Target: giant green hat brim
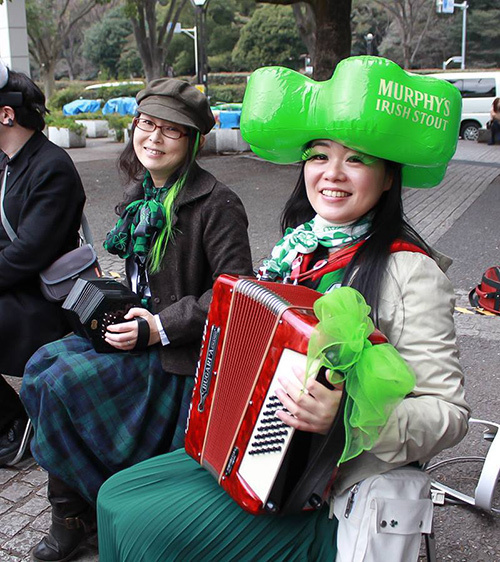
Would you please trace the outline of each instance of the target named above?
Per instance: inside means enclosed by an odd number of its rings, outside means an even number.
[[[391,61],[378,57],[363,56],[345,59],[338,65],[332,78],[326,81],[318,82],[292,70],[281,67],[267,67],[259,69],[251,75],[244,97],[240,126],[243,138],[248,142],[255,153],[265,159],[279,163],[300,162],[305,147],[314,139],[330,139],[356,150],[403,165],[403,184],[409,187],[433,187],[441,182],[457,145],[461,111],[461,97],[457,88],[444,80],[407,73]]]

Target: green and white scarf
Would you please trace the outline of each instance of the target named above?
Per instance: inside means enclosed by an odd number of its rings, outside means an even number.
[[[299,254],[309,254],[315,251],[319,245],[329,248],[341,248],[355,243],[366,236],[371,226],[372,217],[370,213],[355,222],[347,225],[334,225],[317,215],[311,220],[293,229],[288,227],[283,237],[272,250],[270,259],[263,261],[262,275],[274,278],[278,277],[285,278],[291,271],[293,262]]]
[[[162,202],[170,187],[170,183],[161,188],[154,187],[150,174],[146,172],[143,184],[144,198],[134,201],[127,206],[115,226],[108,234],[103,247],[109,252],[125,259],[134,254],[141,257],[146,257],[156,236],[161,232],[165,225],[165,212]]]

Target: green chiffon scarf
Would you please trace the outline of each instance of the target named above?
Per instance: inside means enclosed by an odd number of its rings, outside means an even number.
[[[314,305],[314,310],[319,322],[309,342],[306,374],[306,378],[316,373],[322,366],[330,370],[329,380],[335,384],[344,381],[347,397],[344,416],[346,443],[339,464],[343,463],[357,456],[365,450],[371,449],[377,440],[382,429],[395,409],[413,389],[415,385],[415,376],[397,350],[389,343],[373,345],[368,338],[375,328],[369,316],[371,309],[358,291],[350,287],[340,287],[319,298]]]

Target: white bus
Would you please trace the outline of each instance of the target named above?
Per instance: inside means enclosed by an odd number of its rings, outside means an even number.
[[[471,72],[457,72],[451,71],[435,74],[431,74],[431,76],[444,79],[453,84],[460,90],[462,97],[462,112],[460,130],[460,135],[463,139],[475,141],[477,140],[480,128],[484,128],[490,119],[490,111],[493,101],[496,97],[500,97],[500,72],[489,72],[485,71]]]

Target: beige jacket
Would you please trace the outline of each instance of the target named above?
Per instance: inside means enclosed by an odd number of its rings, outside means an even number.
[[[454,306],[454,291],[448,279],[432,258],[422,254],[410,252],[397,252],[390,256],[387,276],[382,289],[379,311],[379,327],[413,370],[416,376],[416,385],[413,391],[393,412],[374,447],[341,466],[339,477],[335,485],[335,493],[340,493],[366,477],[417,461],[427,461],[441,451],[458,443],[466,435],[470,410],[464,398],[463,375],[459,362],[453,316]]]

